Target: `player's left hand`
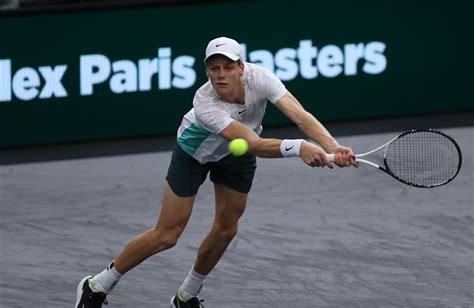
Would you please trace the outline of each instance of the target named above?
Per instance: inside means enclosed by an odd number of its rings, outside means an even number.
[[[332,153],[335,154],[335,158],[334,162],[337,166],[342,167],[350,167],[348,166],[358,167],[359,163],[355,160],[355,156],[351,148],[339,145],[332,149]]]

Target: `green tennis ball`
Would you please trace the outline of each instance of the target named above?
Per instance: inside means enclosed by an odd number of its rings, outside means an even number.
[[[247,153],[248,151],[248,142],[244,139],[240,138],[232,140],[229,144],[228,147],[228,148],[230,152],[233,156],[241,156]]]

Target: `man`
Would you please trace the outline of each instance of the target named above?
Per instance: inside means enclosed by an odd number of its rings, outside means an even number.
[[[256,166],[256,156],[271,158],[298,156],[311,167],[319,166],[332,168],[332,163],[326,158],[326,153],[335,153],[335,163],[339,166],[357,166],[351,149],[340,145],[336,141],[316,118],[308,113],[272,72],[250,63],[243,63],[240,45],[233,39],[221,37],[208,42],[205,59],[206,73],[209,79],[196,93],[193,102],[194,107],[184,117],[178,131],[177,140],[167,175],[161,211],[156,226],[132,239],[109,267],[97,275],[84,277],[78,285],[76,307],[100,307],[121,276],[152,255],[174,246],[184,229],[191,214],[196,193],[208,174],[214,184],[216,215],[210,231],[199,247],[194,265],[171,301],[171,307],[201,307],[198,295],[205,279],[223,255],[228,245],[237,233],[238,222],[245,209]],[[260,138],[261,124],[268,100],[272,103],[297,125],[304,134],[321,146],[302,140]],[[248,141],[250,153],[239,157],[230,156],[227,147],[229,140],[242,138]]]

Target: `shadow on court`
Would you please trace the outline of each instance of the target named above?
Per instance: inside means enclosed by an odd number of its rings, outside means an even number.
[[[253,189],[237,235],[222,260],[208,278],[201,294],[206,308],[281,307],[474,307],[473,127],[438,127],[456,139],[463,150],[463,166],[457,178],[448,185],[434,189],[415,189],[402,184],[368,166],[352,169],[311,169],[298,159],[259,159]],[[160,209],[161,196],[170,157],[169,151],[143,153],[54,161],[6,164],[0,167],[0,245],[0,307],[73,307],[76,284],[84,275],[101,271],[133,236],[154,225]],[[109,297],[109,307],[166,307],[192,265],[198,245],[209,229],[214,215],[212,184],[206,180],[197,197],[191,220],[176,247],[151,258],[127,274]],[[340,135],[339,141],[352,147],[355,152],[361,152],[383,143],[395,135],[394,131],[375,134]]]

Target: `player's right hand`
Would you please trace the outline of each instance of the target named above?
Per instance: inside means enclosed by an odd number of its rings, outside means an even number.
[[[358,163],[355,158],[355,156],[351,148],[339,145],[332,149],[331,153],[333,153],[335,158],[334,162],[337,166],[342,167],[350,167],[348,166],[358,167]]]
[[[312,167],[328,167],[332,169],[333,167],[332,163],[328,159],[324,150],[320,147],[307,141],[303,141],[300,150],[300,156],[303,161],[308,165]]]

